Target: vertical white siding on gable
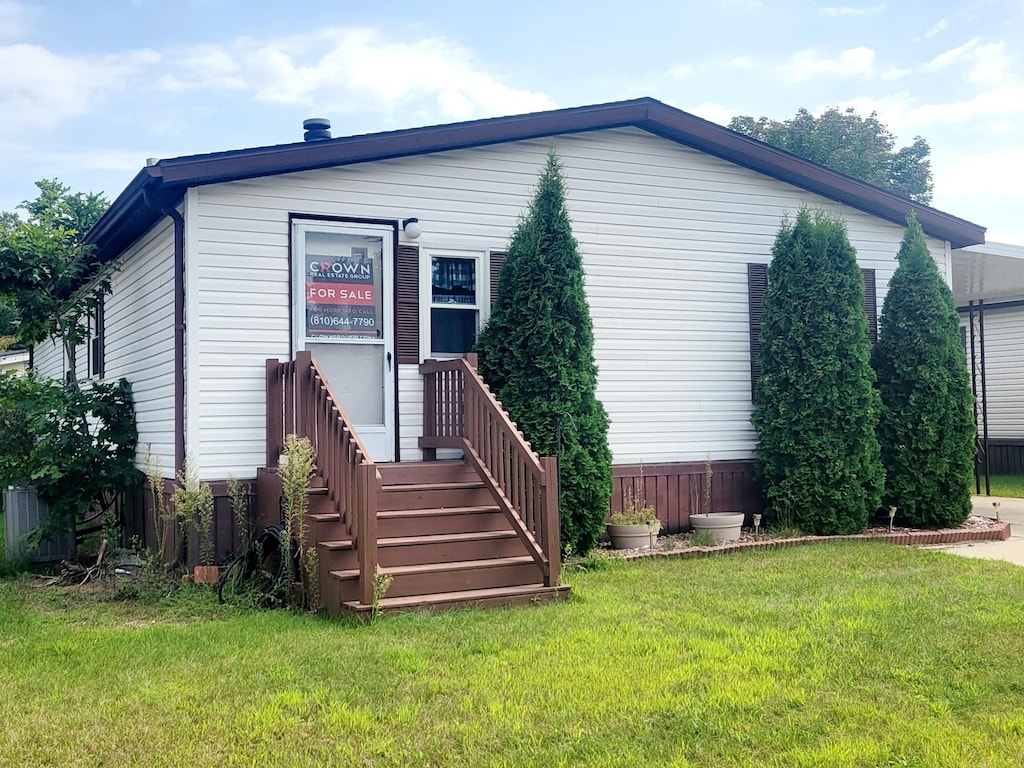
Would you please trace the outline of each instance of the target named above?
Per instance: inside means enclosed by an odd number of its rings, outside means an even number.
[[[746,263],[766,263],[781,219],[807,205],[843,215],[862,267],[875,268],[880,309],[904,228],[634,128],[558,137],[555,142],[566,170],[570,213],[583,256],[599,367],[599,395],[611,416],[611,442],[616,463],[741,458],[752,456]],[[424,226],[420,247],[504,248],[544,166],[548,141],[536,140],[200,187],[194,247],[189,258],[198,264],[197,323],[190,323],[189,338],[199,344],[198,433],[189,448],[201,456],[201,476],[252,475],[264,455],[264,358],[289,355],[288,213],[400,220],[415,215]],[[421,383],[413,365],[400,369],[401,447],[407,459],[421,430]],[[930,252],[945,265],[945,243],[929,239]]]

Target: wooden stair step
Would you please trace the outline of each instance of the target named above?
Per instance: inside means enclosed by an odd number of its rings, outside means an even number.
[[[533,557],[528,555],[480,560],[458,561],[445,563],[429,563],[429,564],[380,567],[381,571],[394,577],[412,575],[420,576],[440,572],[462,570],[480,570],[505,566],[530,564],[534,563]],[[341,580],[357,579],[359,575],[358,568],[340,571],[331,571],[331,577]]]
[[[318,542],[320,546],[322,546],[326,549],[331,551],[352,550],[354,547],[354,542],[351,538],[345,539],[322,541]]]
[[[312,521],[320,523],[340,522],[340,514],[337,512],[328,512],[324,513],[312,513],[307,516]]]
[[[412,536],[406,536],[382,538],[378,542],[378,547],[393,547],[419,545],[439,543],[447,543],[492,540],[510,538],[516,538],[516,532],[509,529],[498,531],[480,531],[461,533],[447,533]]]
[[[415,596],[383,598],[378,603],[378,610],[391,613],[414,609],[445,610],[462,607],[485,606],[504,606],[562,599],[568,598],[571,589],[567,584],[554,587],[546,587],[541,584],[531,584],[519,586],[457,591]],[[346,601],[341,604],[344,610],[356,615],[364,615],[370,612],[373,606],[364,604],[358,601]]]
[[[428,462],[378,463],[376,466],[385,485],[397,485],[407,483],[445,482],[476,478],[476,474],[471,466],[460,460],[441,460]]]
[[[541,570],[533,558],[528,555],[497,558],[447,561],[419,564],[380,566],[380,571],[391,576],[392,580],[387,595],[393,597],[400,597],[477,589],[501,588],[542,582]],[[330,570],[330,577],[339,587],[341,601],[358,599],[359,572],[355,567],[343,570]]]
[[[472,506],[445,507],[391,510],[381,510],[378,514],[378,520],[405,517],[423,517],[456,515],[486,513],[499,511],[498,506],[488,505],[474,505]]]
[[[473,489],[484,487],[484,483],[479,480],[462,480],[458,481],[415,483],[403,483],[382,485],[383,493],[394,492],[423,491],[437,491],[450,490]]]
[[[452,482],[414,483],[382,486],[382,492],[378,497],[378,507],[379,511],[447,507],[459,507],[491,504],[494,500],[484,483],[478,479]]]

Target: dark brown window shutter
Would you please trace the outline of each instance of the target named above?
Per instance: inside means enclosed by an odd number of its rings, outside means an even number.
[[[750,349],[751,393],[752,402],[756,396],[756,385],[761,373],[760,358],[761,350],[760,332],[764,298],[767,287],[767,278],[768,264],[747,264],[748,278],[748,297]]]
[[[506,258],[507,253],[502,251],[491,251],[489,255],[490,259],[490,296],[492,308],[496,304],[500,279],[500,274]]]
[[[104,297],[101,296],[96,307],[94,321],[95,325],[90,347],[90,374],[99,378],[104,378],[105,374],[105,318]]]
[[[877,341],[878,335],[877,295],[876,290],[875,269],[861,269],[865,289],[864,308],[868,322],[868,334],[872,345]]]
[[[399,245],[397,251],[397,289],[396,356],[398,364],[419,364],[420,351],[419,286],[419,247],[411,245]]]

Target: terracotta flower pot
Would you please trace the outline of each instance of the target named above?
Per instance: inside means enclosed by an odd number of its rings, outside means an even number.
[[[195,566],[193,573],[193,582],[197,584],[216,584],[219,579],[219,566]]]

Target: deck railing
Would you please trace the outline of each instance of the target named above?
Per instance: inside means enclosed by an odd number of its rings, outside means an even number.
[[[560,553],[557,462],[555,458],[538,456],[480,377],[470,359],[428,360],[419,366],[424,378],[424,434],[419,443],[429,457],[439,448],[461,449],[466,459],[484,480],[502,511],[542,570],[548,587],[558,585],[560,576]]]
[[[313,447],[317,470],[339,515],[339,519],[357,548],[360,573],[360,599],[367,604],[372,601],[374,576],[377,568],[377,510],[381,479],[377,469],[319,367],[308,351],[298,352],[295,361],[266,360],[267,411],[267,467],[278,466],[286,435],[294,434],[308,439]]]

